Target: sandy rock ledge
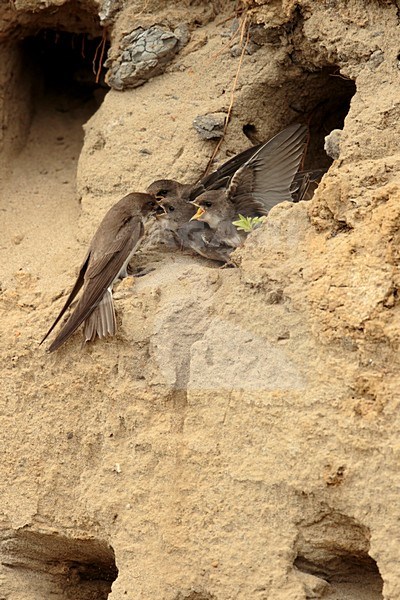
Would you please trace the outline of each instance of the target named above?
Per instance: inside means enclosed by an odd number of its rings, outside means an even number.
[[[72,599],[153,600],[398,600],[400,593],[399,297],[400,183],[399,6],[389,0],[257,0],[85,2],[87,1],[6,2],[0,13],[0,96],[2,165],[0,307],[1,419],[0,597],[6,600]],[[267,139],[291,122],[301,121],[311,127],[307,167],[330,166],[312,201],[278,206],[236,253],[237,268],[225,269],[182,253],[152,255],[153,271],[139,279],[123,281],[116,295],[119,330],[116,338],[81,349],[79,334],[50,356],[37,344],[61,306],[89,240],[104,212],[127,191],[142,190],[153,180],[167,175],[190,183],[202,174],[217,141],[201,139],[192,125],[198,115],[227,113],[240,56],[231,50],[246,14],[251,19],[254,38],[250,53],[244,52],[229,126],[216,160],[222,161],[256,141]],[[96,47],[107,38],[114,61],[122,39],[136,29],[149,30],[153,25],[171,31],[185,24],[189,36],[159,74],[140,86],[120,92],[83,83],[80,60],[88,73]],[[79,85],[79,94],[49,85],[44,71],[62,66]],[[332,162],[323,149],[326,134],[341,129],[337,158]],[[23,68],[28,54],[34,66],[28,75]]]

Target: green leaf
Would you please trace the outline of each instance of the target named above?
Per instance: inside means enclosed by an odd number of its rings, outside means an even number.
[[[239,219],[232,223],[239,231],[243,231],[249,233],[258,227],[264,222],[266,218],[265,216],[259,217],[245,217],[239,213]]]

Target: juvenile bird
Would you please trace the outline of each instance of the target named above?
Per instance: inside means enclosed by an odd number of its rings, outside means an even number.
[[[175,247],[184,250],[190,250],[209,259],[221,262],[227,262],[228,258],[226,250],[223,246],[217,244],[213,244],[214,233],[207,223],[199,221],[191,221],[196,208],[192,203],[176,199],[162,200],[159,205],[163,207],[165,213],[159,216],[161,220],[164,234],[169,234],[174,243]]]
[[[188,224],[182,221],[189,213],[185,199],[180,195],[174,195],[172,184],[165,196],[165,200],[160,200],[166,211],[169,227],[184,248],[190,248],[206,258],[228,262],[230,253],[243,241],[243,235],[239,233],[232,223],[239,213],[245,216],[253,216],[266,215],[272,207],[281,202],[292,199],[291,192],[294,178],[300,164],[305,147],[308,130],[304,125],[295,124],[288,127],[253,152],[248,160],[241,164],[228,180],[218,177],[206,191],[196,196],[193,204],[199,208]],[[203,229],[198,227],[199,222],[204,224]],[[195,190],[191,185],[191,198]]]
[[[197,249],[203,245],[203,238],[213,234],[206,223],[196,222],[188,223],[195,212],[191,202],[199,195],[208,189],[216,189],[225,188],[234,172],[254,154],[261,145],[255,147],[251,147],[228,160],[215,171],[205,176],[193,184],[183,184],[175,180],[165,179],[155,181],[146,189],[147,193],[153,194],[157,199],[161,200],[167,214],[151,225],[147,231],[143,249],[150,254],[155,247],[169,250],[188,250],[197,253]],[[207,258],[225,262],[225,253],[221,254],[217,247],[207,253]]]
[[[102,338],[116,333],[116,321],[112,295],[112,289],[114,282],[125,277],[127,273],[126,269],[129,261],[139,245],[144,233],[144,222],[157,211],[158,206],[153,196],[141,193],[131,193],[120,200],[105,215],[91,242],[89,249],[80,269],[76,282],[60,313],[40,343],[43,343],[67,310],[83,285],[82,295],[70,317],[48,349],[49,352],[55,351],[71,336],[80,325],[84,322],[84,342],[92,341],[97,337]]]

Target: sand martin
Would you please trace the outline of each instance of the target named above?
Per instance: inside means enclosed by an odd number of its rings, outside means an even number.
[[[155,213],[158,207],[153,195],[138,193],[130,193],[114,205],[105,215],[91,242],[89,249],[80,269],[76,282],[60,313],[49,330],[41,341],[43,343],[67,310],[82,287],[82,294],[75,308],[66,323],[48,349],[49,352],[55,351],[72,335],[79,326],[83,323],[84,342],[92,341],[97,337],[102,338],[116,333],[116,321],[112,295],[112,289],[114,282],[126,276],[128,263],[140,243],[144,233],[144,223],[149,216]]]
[[[308,131],[306,125],[292,124],[267,142],[234,157],[213,174],[213,179],[205,191],[198,193],[204,186],[204,179],[194,186],[182,184],[169,180],[161,180],[152,184],[149,189],[155,193],[166,210],[164,219],[168,221],[168,229],[183,248],[193,250],[204,257],[225,262],[229,261],[229,255],[243,240],[243,236],[232,223],[237,217],[239,213],[245,216],[254,216],[267,215],[271,207],[285,200],[292,200],[291,192],[297,190],[300,196],[301,180],[294,184],[294,179],[304,153]],[[193,201],[198,210],[194,215],[194,208],[190,208],[189,198]],[[245,154],[246,160],[238,159]],[[236,169],[230,173],[231,167]]]

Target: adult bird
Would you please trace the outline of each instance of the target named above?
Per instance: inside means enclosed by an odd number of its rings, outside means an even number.
[[[94,235],[74,286],[58,316],[40,343],[45,341],[71,304],[82,287],[82,295],[70,317],[48,349],[49,353],[57,350],[75,331],[83,323],[84,342],[92,341],[97,337],[102,338],[116,333],[116,321],[112,293],[113,284],[127,275],[127,265],[140,243],[144,233],[144,225],[147,219],[160,208],[152,195],[140,193],[130,193],[114,205],[106,214]]]

